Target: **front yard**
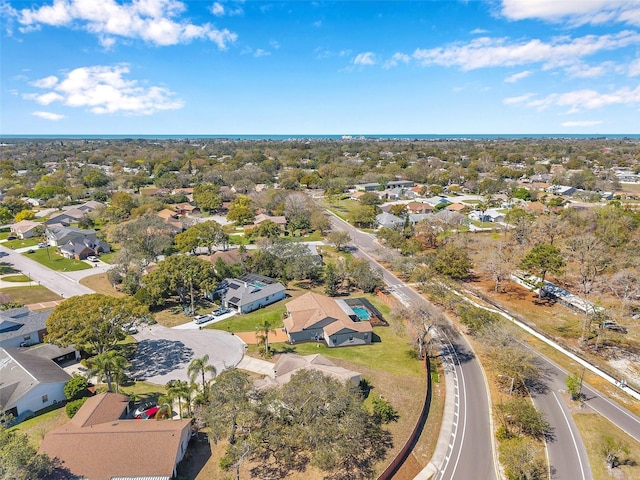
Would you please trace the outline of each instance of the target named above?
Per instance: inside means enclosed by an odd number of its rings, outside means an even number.
[[[77,271],[92,268],[92,266],[85,262],[73,259],[67,259],[55,252],[55,247],[50,247],[46,248],[37,248],[33,249],[33,253],[24,253],[30,258],[51,269],[57,271]]]

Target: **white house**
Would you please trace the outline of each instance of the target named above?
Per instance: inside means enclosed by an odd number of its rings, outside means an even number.
[[[19,419],[30,412],[34,412],[66,400],[63,389],[65,385],[72,377],[52,360],[39,356],[28,350],[13,348],[0,348],[0,411],[8,413]]]

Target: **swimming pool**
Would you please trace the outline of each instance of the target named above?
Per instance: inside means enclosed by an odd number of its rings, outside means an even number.
[[[360,306],[355,306],[357,307],[352,307],[353,312],[354,311],[361,321],[365,321],[370,319],[371,315],[369,311],[364,307]]]

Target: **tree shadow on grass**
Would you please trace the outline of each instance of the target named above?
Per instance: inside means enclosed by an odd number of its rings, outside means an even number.
[[[160,340],[143,340],[139,342],[134,357],[130,360],[131,365],[130,370],[132,375],[137,379],[143,379],[168,374],[184,364],[188,364],[194,355],[193,350],[187,347],[180,341],[171,341],[162,339]]]

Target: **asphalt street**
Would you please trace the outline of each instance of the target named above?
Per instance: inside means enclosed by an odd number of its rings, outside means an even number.
[[[443,348],[450,366],[446,373],[453,376],[455,391],[446,394],[455,396],[455,407],[452,418],[448,421],[443,422],[443,428],[450,429],[449,447],[441,459],[434,459],[437,480],[464,479],[478,479],[489,480],[497,478],[493,436],[488,391],[484,373],[468,342],[461,336],[452,331]],[[348,231],[352,239],[351,243],[358,248],[353,254],[368,261],[374,268],[381,270],[385,282],[390,291],[404,304],[427,303],[424,298],[380,265],[372,255],[378,246],[375,241],[375,236],[358,230],[334,215],[329,216],[336,229]]]
[[[188,381],[187,369],[191,360],[209,355],[209,364],[215,367],[218,373],[229,367],[235,366],[240,362],[244,354],[245,344],[236,336],[224,331],[210,329],[196,330],[169,328],[156,324],[149,326],[142,327],[134,337],[138,343],[136,354],[131,362],[130,375],[138,380],[144,380],[152,383],[164,385],[170,380],[181,380]]]
[[[57,272],[50,269],[31,259],[27,256],[17,252],[0,244],[0,251],[8,254],[0,258],[0,262],[8,264],[17,270],[28,276],[34,281],[65,298],[73,296],[95,293],[90,289],[78,283],[79,279],[87,275],[92,275],[97,273],[97,269],[89,269],[76,272]]]

